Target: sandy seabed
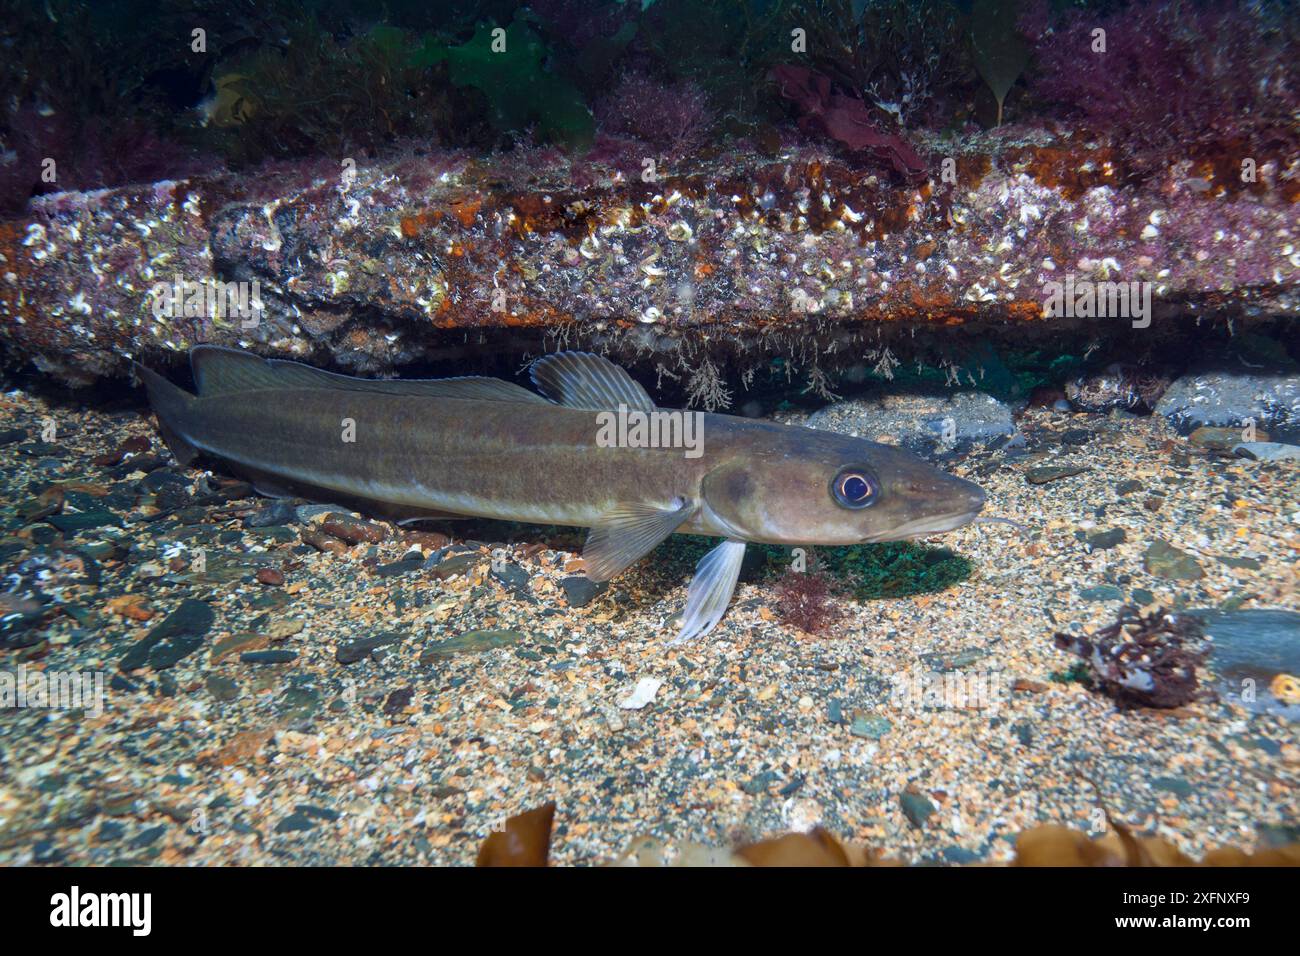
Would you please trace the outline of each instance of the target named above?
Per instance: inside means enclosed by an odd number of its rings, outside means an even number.
[[[170,460],[141,409],[90,410],[11,391],[0,399],[7,619],[0,670],[102,677],[103,710],[30,706],[0,711],[0,863],[471,863],[481,840],[508,816],[553,799],[558,805],[552,860],[565,865],[611,862],[640,837],[723,846],[813,825],[911,862],[1007,861],[1019,831],[1047,822],[1100,830],[1105,810],[1140,833],[1163,836],[1194,857],[1225,843],[1249,849],[1296,837],[1300,743],[1286,715],[1244,705],[1230,686],[1174,711],[1126,709],[1064,674],[1077,662],[1053,646],[1053,632],[1109,625],[1123,601],[1175,606],[1297,609],[1297,464],[1239,461],[1178,436],[1160,419],[1029,410],[1021,422],[1028,448],[1013,457],[985,450],[958,458],[950,468],[987,488],[990,513],[1028,526],[974,525],[931,541],[972,561],[971,575],[939,593],[838,604],[843,617],[818,636],[783,625],[770,578],[742,583],[722,624],[702,641],[670,648],[671,617],[683,607],[689,565],[652,554],[585,607],[570,607],[563,581],[574,573],[580,533],[512,529],[509,540],[471,540],[485,526],[446,524],[417,532],[268,501]],[[1187,553],[1181,581],[1148,571],[1145,553],[1160,540]],[[948,697],[898,694],[899,680],[942,672]],[[1086,471],[1042,485],[1025,481],[1028,467],[1086,465]],[[118,463],[93,462],[136,435],[153,444]],[[1113,548],[1093,549],[1087,537],[1121,528],[1126,534]],[[29,585],[50,599],[43,611],[22,602]]]

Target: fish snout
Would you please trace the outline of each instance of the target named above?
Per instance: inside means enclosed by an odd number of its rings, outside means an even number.
[[[958,490],[966,504],[968,513],[972,517],[979,514],[986,502],[987,496],[985,490],[980,486],[967,479],[955,478],[960,483]]]

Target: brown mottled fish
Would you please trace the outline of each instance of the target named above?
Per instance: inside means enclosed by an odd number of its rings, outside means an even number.
[[[589,579],[608,581],[676,532],[725,538],[698,563],[677,640],[706,634],[721,619],[735,589],[746,542],[786,545],[847,545],[914,538],[955,529],[977,517],[986,497],[977,485],[940,471],[900,448],[829,432],[715,414],[660,409],[623,369],[596,355],[565,351],[535,361],[530,376],[541,394],[495,378],[467,377],[432,380],[366,380],[218,347],[202,346],[190,352],[197,396],[138,365],[169,447],[183,464],[202,454],[251,477],[260,489],[277,488],[311,497],[410,510],[411,515],[437,513],[591,528],[583,556]]]

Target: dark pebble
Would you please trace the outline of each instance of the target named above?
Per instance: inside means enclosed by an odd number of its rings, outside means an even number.
[[[414,688],[408,687],[391,692],[383,706],[383,712],[389,716],[397,716],[409,705],[414,695]]]
[[[286,692],[278,703],[279,712],[288,720],[294,722],[309,721],[315,714],[320,704],[320,693],[311,687],[292,687]]]
[[[934,805],[926,796],[908,791],[900,794],[900,804],[904,815],[913,826],[919,829],[923,829],[927,821],[937,810]]]
[[[261,508],[244,518],[243,526],[250,529],[270,527],[297,523],[297,516],[296,509],[286,501],[277,501]]]
[[[296,651],[286,650],[266,650],[245,652],[240,655],[241,662],[252,664],[279,664],[288,663],[296,659],[298,655]]]
[[[129,672],[148,664],[156,671],[172,666],[181,659],[199,649],[216,618],[212,609],[206,602],[186,598],[171,614],[128,650],[119,663],[120,671]]]
[[[351,664],[366,658],[375,650],[405,640],[406,635],[399,632],[385,632],[378,635],[357,640],[340,646],[336,652],[336,661],[341,664]]]
[[[1151,544],[1143,555],[1145,568],[1151,574],[1171,580],[1197,580],[1203,577],[1204,573],[1195,557],[1163,540],[1158,539]]]
[[[478,552],[450,556],[430,570],[430,574],[438,580],[445,580],[456,575],[466,575],[481,563],[482,557]]]
[[[114,478],[124,478],[137,472],[143,472],[147,475],[166,465],[166,459],[157,455],[147,454],[132,458],[112,468],[109,473]]]
[[[129,842],[129,847],[133,849],[142,849],[151,845],[164,835],[166,829],[166,825],[159,825],[145,829],[138,834]]]
[[[320,526],[320,531],[351,544],[366,543],[377,543],[387,539],[387,532],[383,526],[351,517],[351,516],[335,513],[326,517]]]
[[[284,584],[285,580],[283,573],[276,569],[272,568],[261,568],[256,574],[256,580],[263,585],[272,586],[280,586]]]
[[[580,574],[563,578],[560,582],[565,594],[567,604],[571,607],[584,607],[607,589],[608,582],[597,583]]]
[[[393,562],[375,567],[374,571],[376,575],[383,578],[395,577],[421,570],[425,561],[421,558],[406,558]]]
[[[314,828],[316,824],[311,815],[301,811],[297,811],[283,819],[275,826],[275,833],[286,833],[304,831]]]
[[[313,818],[331,822],[338,820],[340,815],[337,811],[330,809],[307,804],[300,804],[295,807],[296,811]]]
[[[108,526],[122,527],[122,520],[115,514],[108,511],[92,511],[86,512],[51,515],[46,518],[46,522],[65,534],[76,534],[82,531]]]
[[[239,687],[236,682],[228,678],[216,676],[209,676],[206,681],[207,690],[216,699],[223,702],[229,702],[235,700],[239,694]]]
[[[755,795],[766,793],[770,786],[778,779],[778,775],[773,771],[765,771],[758,774],[745,783],[741,785],[741,789],[746,793],[750,795]]]
[[[42,840],[33,845],[33,862],[40,864],[52,864],[61,862],[63,855],[61,849],[48,840]]]
[[[1106,550],[1114,547],[1126,540],[1126,533],[1123,527],[1104,531],[1095,532],[1087,536],[1087,543],[1095,550]]]
[[[1025,480],[1032,484],[1043,484],[1080,474],[1089,470],[1089,466],[1046,466],[1028,469],[1025,473]]]
[[[1188,798],[1194,795],[1195,789],[1189,781],[1176,777],[1156,777],[1151,780],[1151,786],[1156,789],[1162,790],[1172,793],[1181,798]]]
[[[475,630],[450,639],[428,645],[419,658],[420,664],[426,664],[461,654],[480,653],[493,649],[511,646],[525,640],[525,634],[512,630]]]
[[[97,841],[102,843],[118,841],[124,835],[125,829],[122,824],[111,820],[106,820],[101,825],[96,834]]]
[[[490,575],[509,591],[521,597],[530,597],[531,593],[529,584],[530,576],[528,572],[517,564],[509,563],[499,566],[494,565]]]
[[[1079,595],[1082,599],[1090,601],[1100,601],[1119,600],[1123,599],[1123,593],[1118,587],[1111,585],[1098,585],[1080,590]]]
[[[100,467],[111,467],[119,465],[127,456],[141,453],[149,450],[150,446],[149,439],[143,436],[133,436],[120,443],[114,450],[100,455],[92,459],[92,463]]]

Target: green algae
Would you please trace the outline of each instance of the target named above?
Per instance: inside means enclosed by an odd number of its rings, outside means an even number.
[[[594,120],[579,90],[560,75],[547,69],[548,47],[523,19],[517,18],[506,28],[481,28],[465,43],[453,46],[430,36],[412,55],[411,64],[422,68],[447,61],[451,81],[458,86],[472,86],[487,96],[497,124],[500,128],[521,131],[534,124],[547,139],[572,145],[590,142],[594,133]]]
[[[805,567],[822,569],[840,586],[844,594],[858,601],[901,598],[942,591],[970,577],[974,570],[973,561],[946,548],[935,548],[911,542],[891,542],[882,544],[835,547],[811,547],[804,549]],[[672,573],[688,574],[701,557],[715,545],[716,541],[690,536],[676,536],[658,548],[651,557]],[[793,566],[794,551],[788,547],[750,544],[745,566],[767,583]]]

